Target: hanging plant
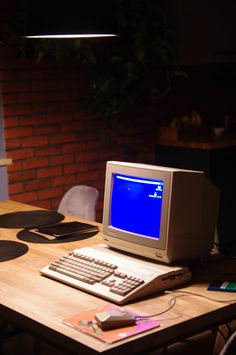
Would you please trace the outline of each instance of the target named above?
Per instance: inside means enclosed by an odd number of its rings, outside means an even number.
[[[117,20],[119,32],[119,36],[108,43],[104,47],[96,56],[96,61],[91,66],[89,101],[92,107],[101,108],[101,117],[108,119],[112,122],[116,122],[121,113],[134,106],[142,100],[148,99],[157,100],[170,90],[173,77],[180,72],[175,64],[176,54],[176,45],[174,34],[169,27],[164,13],[158,5],[156,0],[115,0],[114,3],[117,16]]]

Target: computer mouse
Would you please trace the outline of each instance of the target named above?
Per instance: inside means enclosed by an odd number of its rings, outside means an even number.
[[[136,320],[133,316],[126,312],[122,310],[107,310],[109,311],[105,311],[95,314],[95,319],[102,330],[107,330],[119,328],[136,324]]]

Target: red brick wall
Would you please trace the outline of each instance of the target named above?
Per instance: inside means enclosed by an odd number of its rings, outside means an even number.
[[[81,100],[83,93],[84,72],[73,60],[58,64],[53,60],[42,61],[39,65],[33,60],[15,58],[9,49],[0,46],[0,86],[3,109],[4,128],[6,144],[6,156],[13,159],[13,164],[8,168],[9,194],[10,199],[50,209],[56,209],[63,194],[73,185],[84,184],[96,187],[100,194],[97,210],[97,219],[101,221],[102,211],[105,165],[107,160],[122,160],[155,163],[155,148],[153,122],[153,117],[139,113],[134,116],[128,116],[124,125],[120,132],[114,134],[115,142],[105,143],[101,140],[110,131],[106,123],[98,119],[96,113],[88,113],[83,107]]]

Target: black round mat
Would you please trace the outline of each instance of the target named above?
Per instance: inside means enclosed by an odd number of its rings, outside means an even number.
[[[3,262],[9,260],[14,259],[23,255],[27,252],[29,248],[28,247],[26,244],[20,242],[4,240],[0,240],[0,262]]]
[[[56,211],[42,210],[31,210],[33,211],[28,211],[14,212],[1,215],[0,216],[0,228],[32,228],[45,225],[57,223],[63,220],[65,216],[61,214]]]

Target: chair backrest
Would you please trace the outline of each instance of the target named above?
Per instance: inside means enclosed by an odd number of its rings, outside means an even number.
[[[220,355],[235,355],[236,353],[236,331],[234,331],[234,332],[227,340],[225,344],[220,353]]]
[[[84,218],[95,222],[96,214],[96,206],[98,198],[98,190],[92,187],[83,185],[78,185],[71,188],[66,192],[61,201],[58,208],[58,213],[66,214],[71,216]]]

